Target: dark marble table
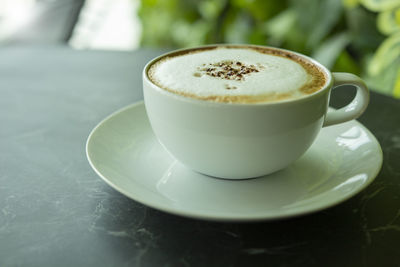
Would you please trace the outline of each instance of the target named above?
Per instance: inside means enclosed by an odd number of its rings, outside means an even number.
[[[372,92],[370,107],[359,120],[375,134],[382,146],[384,154],[384,165],[376,180],[364,191],[342,204],[315,214],[286,220],[260,223],[218,223],[182,218],[149,208],[122,195],[103,182],[90,168],[85,155],[85,142],[90,131],[102,118],[119,108],[141,99],[141,71],[146,61],[157,55],[158,51],[142,50],[133,53],[111,52],[74,51],[66,47],[18,47],[0,47],[0,266],[295,266],[400,266],[400,101]],[[333,106],[343,105],[351,91],[342,90],[334,95]]]

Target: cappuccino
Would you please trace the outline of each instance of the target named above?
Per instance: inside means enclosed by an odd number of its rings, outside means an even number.
[[[300,98],[318,91],[324,87],[327,81],[327,75],[322,69],[305,57],[287,51],[266,47],[230,45],[212,46],[175,52],[161,58],[150,66],[147,75],[153,83],[167,91],[190,98],[209,101],[232,103],[252,103],[275,102]]]

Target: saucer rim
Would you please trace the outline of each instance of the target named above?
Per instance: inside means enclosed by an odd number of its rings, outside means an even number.
[[[90,166],[99,177],[110,186],[117,191],[130,199],[149,207],[164,212],[192,219],[196,219],[221,222],[250,222],[273,221],[303,216],[325,210],[340,204],[348,200],[358,194],[370,185],[375,179],[381,171],[383,164],[383,152],[380,144],[375,136],[363,124],[356,120],[351,120],[350,122],[354,123],[366,131],[368,135],[374,142],[377,146],[379,154],[375,155],[380,158],[377,167],[368,178],[366,182],[363,183],[355,189],[329,202],[325,202],[316,206],[314,205],[306,205],[302,208],[297,208],[287,213],[282,213],[278,215],[271,215],[267,213],[247,214],[242,215],[234,213],[230,217],[228,213],[221,216],[214,212],[202,213],[187,211],[176,209],[167,205],[161,205],[154,201],[148,201],[133,196],[132,192],[124,189],[114,183],[107,178],[97,169],[90,156],[90,144],[94,134],[104,123],[127,110],[135,108],[144,104],[144,100],[141,100],[123,107],[113,112],[100,121],[91,131],[86,140],[85,148],[86,156]],[[336,126],[328,126],[332,128]],[[229,181],[227,178],[223,180]]]

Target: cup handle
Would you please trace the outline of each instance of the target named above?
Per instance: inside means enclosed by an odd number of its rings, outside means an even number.
[[[353,74],[336,72],[337,73],[332,73],[333,79],[333,86],[332,90],[339,87],[343,85],[350,85],[355,86],[357,90],[356,95],[352,101],[347,105],[337,110],[329,110],[326,115],[323,125],[324,127],[345,122],[354,119],[358,117],[364,112],[368,105],[369,101],[369,91],[365,83],[357,76]]]

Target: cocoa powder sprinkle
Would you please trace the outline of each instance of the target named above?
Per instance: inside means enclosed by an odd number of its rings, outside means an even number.
[[[252,65],[247,65],[241,62],[237,61],[236,62],[227,60],[226,61],[222,61],[214,63],[203,64],[196,69],[201,73],[213,77],[217,77],[228,80],[232,80],[241,81],[245,80],[245,75],[248,75],[254,72],[258,72],[262,69],[266,68],[259,63],[255,65],[251,64]],[[230,87],[229,89],[235,89],[237,88]],[[199,77],[197,74],[194,76]]]

